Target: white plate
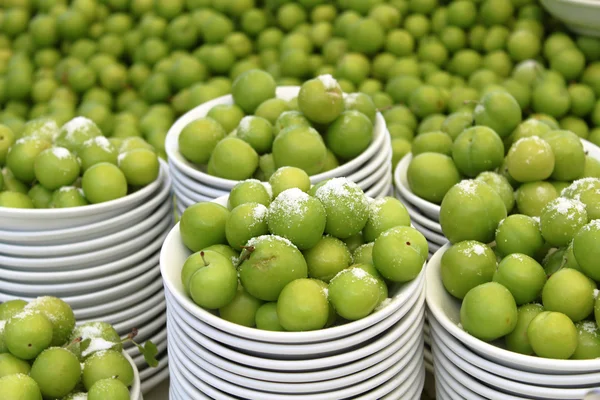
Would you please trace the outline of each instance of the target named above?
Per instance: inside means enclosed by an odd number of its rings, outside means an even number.
[[[412,154],[409,153],[400,160],[394,173],[394,180],[395,186],[405,200],[411,203],[429,218],[437,222],[439,221],[440,206],[420,198],[412,192],[408,183],[407,174],[408,167],[412,159]]]
[[[178,184],[188,190],[206,197],[215,198],[230,194],[228,189],[228,191],[211,187],[202,182],[197,181],[186,175],[182,172],[177,169],[171,162],[169,165],[172,177],[175,182],[176,180]]]
[[[385,197],[388,193],[388,189],[392,182],[391,165],[388,166],[389,169],[384,178],[380,180],[377,184],[373,186],[369,189],[365,191],[365,195],[369,197],[376,198]]]
[[[122,198],[107,202],[78,207],[55,209],[19,209],[0,207],[0,229],[11,231],[37,231],[52,230],[76,227],[95,223],[124,213],[135,208],[146,201],[160,186],[168,172],[168,166],[161,159],[161,167],[159,177],[153,182],[139,190]]]
[[[180,370],[190,383],[200,389],[203,384],[206,383],[224,392],[240,397],[251,400],[280,400],[291,399],[320,400],[341,399],[355,396],[366,392],[380,386],[391,379],[403,369],[407,376],[419,366],[422,361],[420,350],[422,350],[422,344],[413,351],[414,352],[407,364],[403,362],[398,363],[385,371],[368,380],[347,388],[339,390],[317,394],[287,395],[276,393],[270,393],[248,389],[234,385],[199,368],[188,362],[181,363],[182,367]],[[169,351],[173,358],[181,359],[185,359],[185,354],[175,346],[171,345]]]
[[[160,290],[143,299],[137,304],[116,313],[113,313],[98,317],[91,320],[78,320],[77,323],[82,324],[85,322],[91,322],[97,320],[104,321],[116,326],[119,322],[127,321],[131,319],[150,308],[157,307],[161,302],[165,301],[164,294],[164,290],[161,288]]]
[[[182,206],[186,208],[187,208],[197,203],[199,203],[198,202],[191,199],[180,192],[178,190],[175,186],[173,189],[174,193],[177,198],[177,200],[178,206]]]
[[[195,331],[181,319],[175,319],[177,314],[172,315],[169,307],[166,312],[172,322],[178,326],[180,330],[183,330],[199,345],[222,357],[241,364],[258,368],[276,371],[310,371],[335,367],[343,365],[371,355],[383,350],[401,336],[404,338],[407,334],[413,335],[422,331],[422,325],[421,321],[408,328],[400,323],[393,327],[382,335],[378,340],[358,349],[346,353],[328,357],[320,358],[318,365],[312,360],[274,360],[255,357],[237,352]]]
[[[115,216],[111,218],[101,220],[92,224],[76,227],[53,230],[24,232],[14,231],[0,230],[0,241],[3,242],[21,245],[57,245],[93,239],[110,235],[112,233],[117,232],[131,225],[136,224],[143,220],[150,213],[167,199],[171,190],[171,178],[166,174],[160,188],[151,195],[150,199],[131,210]]]
[[[114,324],[113,326],[118,332],[126,330],[131,327],[145,327],[151,321],[158,317],[160,315],[166,312],[166,303],[163,298],[163,301],[156,306],[149,308],[145,311],[139,314],[135,317],[131,319]]]
[[[99,279],[92,279],[85,281],[42,285],[38,284],[27,284],[5,281],[0,281],[0,290],[13,294],[17,294],[24,297],[51,296],[62,297],[79,295],[85,293],[102,290],[111,287],[122,284],[158,265],[159,259],[159,254],[155,254],[147,260],[138,265],[114,274],[105,276]]]
[[[206,193],[202,193],[201,189],[198,189],[202,186],[199,184],[193,189],[186,186],[179,181],[177,177],[173,176],[173,187],[175,191],[182,194],[188,198],[194,201],[199,202],[210,201],[216,198],[224,195],[228,195],[228,192],[213,192],[221,194],[218,196],[212,196]]]
[[[88,320],[91,319],[95,319],[100,316],[117,312],[130,307],[135,304],[139,303],[142,299],[146,298],[152,293],[154,293],[162,287],[162,283],[159,278],[143,289],[132,294],[111,302],[97,305],[92,307],[77,309],[73,310],[77,320],[82,319]]]
[[[395,313],[369,328],[351,335],[329,342],[312,344],[274,344],[262,342],[258,343],[255,341],[228,334],[200,321],[192,316],[176,303],[168,291],[165,294],[169,302],[169,306],[195,330],[212,339],[237,349],[244,353],[259,357],[279,359],[309,359],[338,354],[372,339],[398,322],[408,324],[414,322],[421,312],[420,307],[424,302],[424,295],[412,297],[400,308]]]
[[[426,216],[421,213],[421,211],[416,208],[408,201],[402,196],[398,190],[396,190],[395,197],[401,201],[407,209],[408,212],[412,220],[432,231],[438,233],[443,234],[441,227],[439,223],[430,219]]]
[[[242,326],[225,321],[216,315],[197,306],[184,292],[180,276],[181,269],[186,259],[191,253],[182,243],[178,224],[172,230],[165,241],[161,253],[161,271],[165,285],[178,303],[187,311],[195,317],[216,328],[244,338],[265,342],[278,343],[310,343],[327,341],[348,335],[366,328],[388,317],[396,311],[409,297],[414,295],[422,286],[424,271],[414,280],[404,285],[396,285],[390,289],[390,296],[394,296],[391,302],[386,306],[367,317],[357,321],[343,325],[317,331],[305,332],[270,332]],[[220,204],[227,205],[227,197],[215,200]]]
[[[166,153],[173,166],[182,173],[195,180],[214,188],[229,190],[239,182],[237,181],[215,177],[201,171],[194,165],[185,160],[179,151],[178,138],[183,128],[193,121],[206,115],[211,108],[220,104],[233,104],[233,99],[231,95],[226,95],[203,104],[193,109],[178,119],[168,132],[165,143]],[[367,149],[360,155],[354,159],[332,170],[312,176],[310,181],[314,184],[330,178],[350,175],[374,156],[388,135],[382,113],[377,113],[373,139]],[[300,88],[296,87],[278,87],[275,95],[279,98],[290,100],[297,96]]]
[[[163,219],[172,206],[168,203],[164,203],[155,210],[153,210],[149,216],[137,224],[132,224],[128,227],[122,230],[107,236],[87,241],[82,241],[75,243],[52,246],[43,245],[41,246],[25,246],[0,243],[0,254],[4,255],[29,258],[61,257],[96,251],[115,246],[116,244],[128,241],[146,231]]]
[[[477,381],[453,365],[445,356],[434,344],[434,349],[433,353],[435,364],[440,368],[436,367],[436,372],[441,371],[445,372],[457,382],[460,382],[459,386],[457,385],[453,386],[459,394],[464,395],[460,390],[460,386],[468,390],[473,392],[477,395],[477,399],[482,398],[491,399],[514,400],[523,400],[524,398],[507,394],[491,388]]]
[[[316,393],[341,389],[366,380],[380,373],[398,363],[406,363],[411,359],[418,345],[420,337],[417,335],[398,351],[387,358],[383,361],[357,373],[333,380],[329,380],[317,382],[299,383],[294,384],[269,382],[261,380],[256,380],[235,374],[215,366],[199,357],[192,357],[188,352],[189,348],[184,345],[185,341],[175,328],[170,331],[172,340],[175,340],[173,346],[181,350],[181,354],[188,354],[183,356],[188,360],[184,363],[189,366],[193,364],[205,371],[209,373],[241,387],[262,391],[291,394],[310,393]],[[184,359],[178,359],[179,363]]]
[[[96,279],[102,277],[122,271],[140,263],[144,263],[158,252],[168,232],[165,232],[154,239],[138,252],[127,256],[119,260],[100,266],[83,269],[68,271],[15,271],[0,268],[0,279],[14,280],[18,281],[47,283],[48,282],[71,282]]]
[[[167,337],[166,316],[162,316],[157,319],[161,322],[153,322],[154,327],[150,325],[142,327],[138,330],[138,336],[136,336],[136,343],[142,344],[146,341],[151,341],[158,346],[160,344],[167,342]],[[143,355],[141,355],[137,347],[130,342],[125,342],[124,347],[125,351],[144,368],[144,366],[149,367],[143,360]],[[133,328],[131,328],[125,334],[130,333]]]
[[[221,400],[235,400],[235,399],[201,382],[202,387],[201,391],[192,386],[184,375],[180,371],[184,368],[181,366],[171,361],[169,368],[170,374],[173,378],[184,400],[195,399],[205,399],[203,398]],[[210,395],[210,397],[206,397],[205,394]]]
[[[0,264],[3,268],[21,270],[38,270],[47,271],[55,269],[63,271],[97,266],[114,261],[131,254],[142,249],[150,242],[173,224],[172,215],[168,216],[152,228],[141,234],[137,237],[126,242],[121,243],[109,248],[73,256],[57,257],[38,259],[0,256]]]
[[[449,246],[447,244],[431,258],[426,268],[427,280],[427,304],[429,312],[444,329],[462,343],[483,357],[494,362],[514,369],[536,373],[547,374],[557,374],[561,375],[570,374],[600,372],[600,359],[586,360],[554,360],[519,354],[507,350],[497,345],[482,341],[472,336],[459,327],[460,319],[460,301],[449,294],[445,289],[441,280],[440,265],[441,257]]]
[[[516,396],[541,398],[550,399],[582,399],[592,388],[553,388],[541,386],[537,386],[509,380],[485,371],[467,362],[457,355],[442,342],[434,331],[432,336],[437,347],[450,363],[472,377],[486,383],[487,386],[497,389],[500,391],[510,393]]]
[[[413,226],[423,234],[428,241],[428,242],[432,242],[441,246],[446,245],[444,244],[450,243],[449,242],[446,237],[430,230],[414,221],[412,221]]]
[[[450,349],[465,361],[481,369],[502,377],[519,382],[527,383],[538,386],[553,387],[574,387],[597,386],[600,381],[600,373],[560,375],[537,374],[505,367],[481,357],[463,345],[455,338],[444,330],[433,317],[430,322],[437,335],[438,343]]]
[[[359,181],[355,181],[360,188],[364,190],[367,190],[380,181],[389,173],[391,166],[390,167],[392,156],[390,149],[383,163],[379,166],[370,174],[364,179]]]

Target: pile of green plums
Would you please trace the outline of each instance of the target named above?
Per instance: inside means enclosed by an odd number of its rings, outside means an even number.
[[[105,137],[97,125],[91,120],[84,117],[77,117],[59,127],[53,119],[39,118],[28,122],[18,137],[7,127],[0,124],[0,167],[4,166],[0,175],[0,207],[21,208],[36,208],[40,209],[76,207],[101,203],[121,198],[153,182],[158,178],[160,167],[158,156],[149,144],[140,138],[122,139]]]
[[[308,331],[322,329],[344,321],[352,321],[364,318],[388,302],[388,285],[412,281],[420,273],[428,255],[428,243],[421,233],[410,227],[410,218],[404,206],[395,198],[368,199],[356,184],[344,178],[334,178],[311,187],[306,171],[293,167],[282,167],[273,174],[266,185],[257,180],[242,181],[233,188],[226,207],[214,202],[199,203],[185,210],[179,223],[182,241],[192,253],[181,268],[181,282],[186,293],[200,307],[218,312],[221,318],[240,325],[275,331]]]
[[[330,75],[322,75],[303,84],[297,97],[289,102],[276,97],[276,82],[269,73],[259,70],[251,70],[241,74],[233,83],[233,104],[224,104],[213,106],[204,117],[194,120],[183,129],[178,139],[180,152],[187,160],[199,166],[204,166],[208,174],[231,180],[243,180],[251,178],[267,181],[277,168],[285,166],[297,167],[312,175],[327,171],[355,158],[367,149],[373,138],[376,108],[369,96],[362,94],[344,95],[337,81]]]
[[[60,299],[48,296],[38,298],[28,303],[22,300],[11,300],[0,304],[0,392],[4,400],[78,399],[82,394],[86,394],[88,400],[130,400],[129,387],[134,381],[134,369],[122,352],[122,343],[127,339],[122,339],[110,324],[103,322],[87,322],[75,327],[75,317],[69,305]]]
[[[462,329],[483,341],[494,341],[503,337],[507,349],[519,353],[557,359],[594,359],[600,357],[600,302],[596,283],[600,280],[600,265],[597,261],[600,254],[600,221],[599,216],[600,178],[584,178],[574,182],[563,189],[560,196],[551,200],[542,208],[540,217],[516,213],[500,219],[494,230],[492,238],[486,242],[471,238],[454,242],[441,257],[441,275],[443,283],[448,292],[462,301],[460,314]],[[465,181],[459,185],[475,196],[482,195],[478,192],[485,184],[475,181]],[[469,220],[478,225],[479,221]]]

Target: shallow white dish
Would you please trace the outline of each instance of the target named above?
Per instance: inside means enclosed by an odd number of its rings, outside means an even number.
[[[600,37],[600,5],[597,1],[591,0],[541,0],[541,2],[548,12],[561,21],[571,30],[581,35]]]
[[[0,241],[20,245],[57,245],[89,240],[105,236],[123,229],[133,224],[137,224],[168,198],[171,188],[171,179],[169,175],[165,174],[160,186],[156,191],[152,193],[147,201],[126,212],[107,219],[103,219],[97,222],[81,226],[51,230],[26,232],[6,230],[0,230]]]
[[[287,383],[296,383],[317,382],[327,380],[331,380],[356,373],[382,361],[405,346],[410,339],[411,335],[404,335],[396,341],[391,343],[389,346],[370,356],[356,360],[348,364],[336,368],[312,372],[283,372],[269,371],[253,367],[248,367],[225,358],[199,345],[189,336],[190,330],[182,331],[176,323],[172,322],[168,322],[168,326],[169,332],[177,331],[183,343],[197,356],[218,367],[236,374],[257,380]],[[417,325],[408,332],[414,335],[418,335]],[[171,320],[173,312],[168,309],[168,320]]]
[[[187,325],[184,321],[173,316],[170,308],[168,308],[167,315],[171,322],[179,326],[179,330],[184,330],[197,344],[224,358],[237,363],[252,367],[276,371],[311,371],[339,366],[367,357],[381,351],[387,347],[392,343],[399,340],[399,336],[420,334],[422,330],[422,321],[416,323],[411,327],[407,328],[401,324],[396,325],[390,329],[382,336],[378,340],[356,350],[351,351],[338,355],[320,358],[318,365],[312,360],[275,360],[256,357],[237,352],[199,333]]]
[[[157,307],[163,301],[165,301],[164,295],[164,291],[161,287],[161,289],[145,298],[138,303],[125,309],[115,313],[111,313],[94,318],[94,320],[99,320],[107,322],[113,325],[125,321],[127,321],[139,314],[150,308]],[[93,320],[78,320],[77,324],[81,324],[85,322],[90,322]]]
[[[356,182],[359,187],[364,191],[367,190],[388,176],[386,174],[390,174],[391,162],[391,153],[389,153],[389,157],[387,157],[384,163],[379,166],[368,176],[364,179]]]
[[[346,176],[346,178],[354,182],[360,182],[366,179],[376,170],[387,162],[388,159],[391,164],[391,158],[393,154],[391,146],[391,138],[387,137],[386,140],[382,140],[379,148],[373,157],[367,161],[354,172],[351,174]]]
[[[412,159],[412,154],[409,153],[400,160],[394,172],[394,182],[402,197],[419,209],[428,217],[434,221],[438,222],[439,220],[440,206],[420,198],[412,192],[408,183],[407,172],[410,163]]]
[[[484,342],[470,335],[458,326],[460,322],[460,301],[451,296],[445,289],[441,280],[440,267],[440,261],[443,254],[450,246],[446,245],[435,254],[428,263],[426,268],[427,280],[426,290],[428,313],[450,334],[462,343],[483,357],[496,363],[518,370],[550,375],[557,374],[561,375],[583,373],[600,372],[600,359],[588,360],[553,360],[514,353],[496,345]]]
[[[178,184],[188,190],[206,197],[216,198],[221,196],[228,195],[229,191],[227,190],[219,189],[211,187],[202,182],[196,181],[177,169],[170,163],[170,169],[172,177]]]
[[[120,243],[133,239],[157,224],[170,212],[171,205],[165,202],[156,209],[152,211],[148,217],[136,224],[132,224],[128,227],[115,233],[102,237],[86,241],[80,241],[75,243],[59,245],[45,245],[29,246],[15,245],[0,243],[0,254],[11,256],[31,258],[61,257],[96,251],[112,247]]]
[[[473,365],[467,362],[457,355],[449,348],[444,345],[439,339],[435,330],[432,335],[437,347],[447,360],[465,373],[474,378],[486,383],[486,385],[492,388],[496,388],[500,391],[510,393],[516,396],[553,399],[572,399],[576,400],[584,398],[587,393],[594,388],[552,388],[527,384],[506,379],[488,372]]]
[[[196,189],[191,189],[182,184],[179,180],[174,177],[173,180],[173,187],[175,192],[182,194],[188,198],[196,202],[210,201],[218,197],[223,196],[223,194],[216,196],[207,195],[203,193],[201,193]],[[223,191],[224,195],[228,195],[229,194]]]
[[[231,95],[226,95],[203,104],[191,110],[178,119],[168,132],[165,143],[165,149],[169,159],[173,166],[182,173],[197,181],[204,183],[211,187],[227,190],[231,189],[238,181],[215,177],[199,170],[185,159],[179,151],[178,139],[183,128],[196,119],[204,117],[213,106],[223,104],[233,104],[233,99]],[[374,136],[368,148],[360,155],[354,159],[332,170],[312,176],[311,180],[312,184],[334,177],[350,175],[374,155],[381,146],[381,142],[388,136],[384,119],[381,113],[377,113],[374,131]],[[277,98],[290,100],[298,95],[300,87],[296,86],[278,87],[276,93]]]
[[[439,223],[430,219],[426,216],[421,213],[421,211],[416,208],[400,194],[399,190],[395,190],[395,197],[403,203],[407,210],[412,220],[432,231],[438,233],[443,234],[441,227]]]
[[[161,370],[158,366],[159,371],[155,373],[146,379],[142,378],[141,385],[141,390],[143,394],[147,394],[153,389],[163,382],[169,378],[168,360],[165,357],[165,366]]]
[[[357,396],[383,384],[391,379],[403,369],[409,372],[414,371],[422,361],[420,350],[422,350],[422,343],[421,346],[417,347],[407,364],[400,362],[383,372],[368,380],[347,388],[339,390],[317,394],[305,394],[301,395],[301,399],[312,400],[328,400],[333,398],[339,399]],[[216,388],[222,391],[236,396],[253,400],[271,400],[298,399],[300,396],[286,395],[279,393],[270,393],[248,389],[230,383],[199,368],[195,368],[194,365],[183,361],[181,370],[188,380],[195,386],[200,381]],[[185,359],[185,354],[175,346],[170,346],[169,351],[172,357],[176,357],[179,359]]]
[[[442,246],[450,242],[444,236],[432,231],[423,226],[415,221],[412,221],[412,225],[419,231],[424,235],[428,242],[432,242],[441,246]]]
[[[0,229],[14,231],[39,231],[69,228],[85,225],[104,220],[124,213],[135,208],[144,202],[158,189],[168,173],[168,165],[161,159],[161,167],[159,176],[155,181],[141,189],[122,198],[107,202],[79,207],[56,209],[17,209],[0,207]]]
[[[388,188],[392,183],[391,164],[389,167],[389,171],[380,182],[373,186],[369,189],[364,192],[368,197],[374,198],[378,198],[387,196],[389,191]]]
[[[411,324],[423,313],[424,299],[424,294],[412,297],[396,312],[389,317],[366,329],[349,336],[323,343],[309,344],[283,344],[259,342],[228,334],[200,321],[188,313],[179,305],[175,301],[168,290],[165,295],[173,312],[183,319],[198,332],[212,339],[237,349],[244,353],[260,357],[278,359],[308,359],[338,354],[358,346],[362,343],[366,342],[375,337],[396,323]]]
[[[189,354],[185,339],[174,329],[171,331],[171,337],[176,340],[173,345],[182,351],[187,359],[186,365],[194,364],[198,367],[211,374],[219,377],[233,384],[243,387],[260,391],[295,394],[304,393],[315,393],[340,389],[366,380],[397,363],[406,362],[411,359],[418,346],[419,336],[417,335],[398,351],[389,356],[383,361],[357,373],[332,380],[327,380],[318,382],[296,383],[279,383],[261,380],[257,380],[239,375],[220,368],[206,361],[200,357],[194,357]],[[179,363],[183,360],[178,359]]]
[[[402,285],[396,285],[390,288],[390,296],[393,296],[392,301],[385,307],[367,317],[357,321],[340,326],[333,327],[317,331],[305,332],[271,332],[245,327],[225,321],[214,314],[196,305],[184,292],[180,277],[181,269],[186,259],[192,253],[182,243],[178,223],[168,235],[161,251],[161,271],[165,285],[178,303],[187,311],[198,319],[219,329],[244,338],[265,342],[278,343],[312,343],[326,341],[345,336],[364,329],[390,316],[411,296],[416,292],[421,285],[421,279],[424,274],[425,267],[420,275],[412,281]],[[227,196],[214,200],[217,203],[227,207]]]
[[[234,398],[229,396],[222,392],[221,392],[206,384],[199,382],[202,386],[201,390],[196,389],[187,379],[181,371],[183,370],[183,366],[173,362],[171,362],[169,367],[170,375],[174,377],[179,389],[184,399],[204,399],[202,398],[221,400],[235,400]],[[210,395],[210,397],[206,397],[206,395]],[[170,352],[170,345],[169,350]]]
[[[170,214],[150,229],[136,237],[126,242],[120,243],[109,248],[99,250],[77,255],[36,259],[17,257],[0,256],[0,266],[7,269],[26,270],[40,270],[44,271],[55,270],[66,270],[78,269],[97,266],[115,261],[141,250],[150,242],[155,238],[161,234],[173,224],[172,217]]]

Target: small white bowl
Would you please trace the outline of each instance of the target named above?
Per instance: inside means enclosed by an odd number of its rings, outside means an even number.
[[[357,185],[364,191],[368,190],[382,180],[387,178],[387,175],[391,175],[391,157],[386,157],[385,162],[380,165],[377,169],[364,179],[360,181],[356,181]]]
[[[354,182],[359,182],[370,176],[376,168],[380,166],[385,163],[387,159],[391,160],[393,154],[391,146],[391,139],[388,134],[387,137],[382,142],[380,147],[377,151],[373,158],[369,160],[363,165],[359,167],[356,171],[351,174],[346,176],[346,178]]]
[[[249,389],[232,384],[227,381],[208,372],[190,362],[186,362],[186,352],[179,349],[176,345],[173,344],[168,347],[171,356],[184,362],[178,364],[182,367],[180,370],[188,381],[197,388],[201,390],[203,384],[207,384],[222,391],[236,396],[253,400],[258,399],[272,400],[297,399],[297,396],[259,391]],[[317,394],[303,394],[301,399],[312,400],[324,400],[354,397],[380,386],[391,379],[403,371],[407,378],[412,371],[418,368],[422,361],[422,343],[416,349],[410,359],[396,364],[374,377],[366,381],[354,385],[344,389]]]
[[[377,184],[373,186],[369,189],[365,191],[365,195],[372,198],[377,198],[384,197],[388,195],[392,184],[392,175],[391,170],[392,168],[390,164],[388,167],[388,171],[384,177],[384,178],[380,180]]]
[[[446,395],[448,400],[460,399],[471,400],[485,400],[484,398],[471,391],[465,387],[448,374],[448,372],[441,368],[435,367],[435,372],[434,373],[436,382],[436,386],[441,386]]]
[[[446,245],[435,254],[428,263],[426,268],[427,292],[426,296],[429,315],[434,317],[437,322],[450,334],[466,346],[483,357],[496,363],[518,370],[551,375],[557,374],[561,375],[570,374],[600,372],[600,359],[586,360],[557,360],[535,357],[512,352],[493,344],[482,341],[472,336],[459,327],[461,302],[449,294],[445,289],[441,279],[440,264],[443,253],[448,249],[450,245]]]
[[[211,187],[201,182],[196,181],[191,178],[175,168],[176,167],[171,166],[171,174],[172,178],[176,181],[182,186],[190,191],[195,192],[204,196],[216,198],[224,195],[228,195],[230,190],[224,190]]]
[[[437,222],[439,221],[440,206],[419,197],[412,192],[408,183],[407,173],[409,165],[412,159],[412,154],[409,153],[400,160],[394,172],[394,182],[395,186],[399,191],[402,197],[419,209],[424,214],[431,219]]]
[[[133,362],[130,356],[124,352],[123,353],[124,356],[132,366],[134,374],[133,382],[130,388],[130,396],[131,400],[142,400],[141,388],[141,384],[139,374],[137,368]]]
[[[211,196],[207,196],[203,194],[194,191],[184,186],[174,178],[173,181],[173,188],[176,195],[182,195],[186,198],[192,201],[197,202],[202,202],[211,201],[220,196],[215,197]],[[226,192],[225,195],[229,195]]]
[[[201,171],[194,165],[186,160],[179,151],[178,139],[181,132],[190,122],[205,116],[213,106],[223,104],[233,104],[233,98],[230,94],[203,104],[193,109],[178,119],[168,132],[165,143],[165,149],[169,159],[176,169],[195,180],[214,188],[229,190],[239,182],[237,181],[215,177]],[[360,155],[354,159],[332,170],[312,176],[310,181],[314,184],[330,178],[341,176],[348,176],[371,158],[381,146],[382,141],[388,136],[384,118],[379,112],[376,117],[373,140],[367,149]],[[300,87],[277,87],[276,97],[286,100],[290,100],[298,95]]]
[[[188,313],[180,306],[175,301],[171,294],[167,291],[166,296],[169,301],[169,306],[172,310],[174,315],[183,320],[198,332],[214,340],[234,348],[246,354],[269,359],[280,359],[301,360],[340,354],[369,341],[395,324],[413,324],[424,310],[424,293],[408,300],[396,313],[374,325],[353,335],[323,343],[307,344],[275,344],[263,342],[258,343],[255,341],[228,334],[198,320]]]
[[[158,353],[157,354],[157,359],[161,353],[166,352],[168,345],[167,346],[166,324],[163,323],[163,329],[161,332],[161,339],[159,340],[155,339],[158,335],[155,334],[147,339],[143,339],[144,342],[149,340],[157,346]],[[147,370],[149,366],[146,361],[143,355],[139,351],[136,346],[131,346],[126,350],[132,357],[134,361],[138,367],[141,376],[142,371]],[[152,375],[152,367],[151,371],[146,373],[145,375]]]
[[[182,398],[186,400],[191,399],[200,399],[231,400],[236,400],[236,399],[202,382],[198,382],[201,386],[200,390],[196,389],[187,379],[187,376],[182,373],[183,367],[184,366],[171,362],[169,367],[170,375],[174,377],[174,381],[182,395]],[[169,345],[169,353],[171,350],[172,345]],[[210,395],[210,397],[206,397],[206,395]]]
[[[360,320],[343,325],[316,331],[304,332],[276,332],[264,331],[235,324],[224,320],[212,313],[198,306],[185,294],[180,275],[181,269],[186,260],[192,253],[182,242],[178,223],[168,235],[161,251],[161,271],[166,288],[172,293],[177,303],[196,318],[216,328],[237,336],[264,342],[279,343],[309,343],[322,342],[349,335],[373,325],[390,316],[411,296],[415,295],[421,286],[421,277],[424,273],[424,268],[420,275],[412,281],[405,284],[392,286],[389,293],[392,300],[387,306]],[[227,196],[214,200],[217,203],[227,207]]]
[[[184,331],[199,345],[222,357],[243,365],[274,371],[314,371],[337,367],[374,354],[383,350],[402,337],[404,342],[416,334],[421,336],[424,317],[417,323],[407,328],[400,324],[393,327],[382,335],[379,339],[360,348],[338,355],[320,358],[318,364],[313,360],[274,360],[251,356],[233,350],[197,332],[184,321],[175,317],[167,306],[167,315],[171,323],[179,327],[180,331]]]
[[[177,206],[183,208],[184,210],[193,205],[197,203],[197,202],[190,198],[186,196],[182,193],[178,191],[177,187],[174,187],[174,195],[176,196],[177,200]]]
[[[0,207],[0,229],[16,231],[40,231],[70,228],[86,225],[105,220],[124,213],[137,207],[148,199],[161,185],[168,173],[168,166],[162,159],[159,177],[152,183],[137,191],[122,198],[107,202],[79,207],[55,209],[19,209]]]
[[[566,24],[568,28],[578,34],[582,35],[600,37],[600,4],[594,0],[540,0],[545,9],[556,18]]]
[[[170,212],[172,205],[168,203],[164,203],[150,215],[145,219],[122,230],[110,235],[86,241],[82,241],[70,244],[54,245],[49,246],[45,245],[29,246],[6,244],[0,243],[0,254],[19,257],[32,258],[61,257],[102,250],[133,239],[165,219],[166,215]]]
[[[239,386],[260,391],[279,393],[297,394],[304,393],[315,393],[336,390],[364,381],[380,373],[398,363],[407,362],[413,357],[418,345],[418,336],[401,348],[398,352],[394,353],[381,362],[373,365],[357,373],[332,380],[325,380],[317,382],[297,383],[279,383],[261,380],[257,380],[239,375],[218,367],[200,357],[195,357],[189,353],[189,347],[185,343],[185,339],[174,330],[171,330],[171,336],[174,341],[173,347],[180,349],[185,355],[181,359],[177,359],[178,362],[183,362],[187,365],[194,365],[209,373],[225,380]]]
[[[441,234],[434,232],[419,224],[415,221],[412,221],[412,225],[424,235],[428,242],[432,242],[441,246],[445,245],[449,242],[447,238]]]
[[[501,377],[514,381],[537,386],[572,388],[597,386],[600,381],[600,373],[557,375],[539,374],[508,368],[490,361],[478,355],[463,345],[455,338],[443,329],[435,319],[431,317],[430,321],[439,347],[443,347],[449,349],[467,363]]]
[[[118,260],[128,255],[141,250],[150,243],[153,239],[162,234],[173,225],[172,216],[170,214],[151,229],[128,241],[113,246],[113,247],[81,254],[61,257],[35,258],[31,258],[0,256],[0,265],[6,269],[23,270],[35,270],[50,271],[55,270],[62,271],[92,267]]]
[[[131,210],[125,213],[92,224],[69,228],[53,230],[24,232],[0,230],[0,241],[20,245],[53,245],[68,244],[81,241],[90,240],[106,236],[126,228],[131,225],[139,223],[158,207],[166,201],[170,195],[171,185],[171,179],[167,173],[159,189],[152,194],[150,199]]]
[[[464,360],[443,344],[439,339],[435,330],[432,337],[437,347],[447,360],[455,366],[471,377],[486,383],[486,386],[496,389],[503,392],[507,392],[517,396],[529,398],[537,397],[553,399],[569,399],[578,400],[583,398],[594,387],[582,388],[555,388],[533,385],[506,379],[488,372],[473,365]]]

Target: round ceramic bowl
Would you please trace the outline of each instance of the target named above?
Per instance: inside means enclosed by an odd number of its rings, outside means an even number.
[[[323,343],[307,344],[284,344],[259,342],[232,335],[204,323],[188,313],[179,305],[175,301],[167,289],[166,296],[174,316],[183,320],[201,334],[246,354],[267,359],[279,359],[302,360],[339,354],[358,347],[384,332],[394,325],[409,325],[415,322],[423,311],[424,299],[424,293],[409,299],[396,313],[372,326],[355,334]]]
[[[450,247],[445,244],[429,261],[426,268],[426,296],[429,316],[433,316],[442,328],[464,345],[482,357],[493,362],[513,369],[540,374],[558,375],[600,372],[600,359],[586,360],[555,360],[519,354],[509,351],[502,347],[500,343],[488,343],[475,338],[459,327],[460,321],[460,301],[452,296],[445,290],[441,277],[440,264],[443,253]]]
[[[124,213],[93,223],[81,226],[50,230],[25,232],[21,231],[0,230],[0,242],[17,245],[46,246],[52,246],[77,243],[105,237],[125,229],[142,221],[158,207],[169,199],[171,187],[171,179],[168,174],[165,174],[158,188],[145,201],[134,208]]]
[[[142,400],[141,383],[139,374],[138,370],[131,357],[127,353],[123,352],[123,354],[128,361],[131,365],[134,373],[133,382],[130,388],[130,400]]]
[[[407,172],[410,163],[412,159],[412,154],[409,153],[400,160],[394,172],[394,182],[395,186],[400,193],[402,197],[417,208],[422,211],[422,213],[435,222],[439,221],[440,206],[423,199],[413,193],[408,183]]]
[[[173,167],[183,174],[197,181],[213,188],[229,191],[238,181],[220,178],[208,174],[200,170],[194,165],[186,160],[179,151],[178,139],[183,128],[196,119],[204,117],[212,107],[222,104],[233,104],[233,98],[230,94],[208,102],[197,107],[185,114],[172,126],[167,135],[165,143],[166,152]],[[374,156],[382,146],[387,136],[385,121],[382,115],[378,112],[374,129],[374,136],[368,148],[360,155],[354,159],[332,170],[312,176],[311,183],[317,183],[330,178],[350,175]],[[278,87],[276,93],[277,98],[290,100],[298,95],[300,87]]]
[[[395,190],[395,197],[401,201],[404,205],[408,212],[411,218],[411,220],[436,233],[443,234],[440,223],[430,219],[401,195],[398,190]]]
[[[77,227],[99,222],[125,213],[144,203],[161,185],[168,173],[168,165],[161,159],[161,167],[159,176],[155,181],[139,190],[119,199],[103,203],[71,208],[53,209],[17,209],[0,207],[0,229],[10,231],[22,231],[20,232],[53,230]]]
[[[595,0],[542,0],[541,2],[545,9],[556,18],[564,23],[573,31],[581,35],[600,37],[600,4]]]
[[[304,332],[270,332],[241,326],[222,319],[215,314],[196,305],[185,293],[180,277],[181,269],[185,261],[192,253],[186,248],[182,242],[178,223],[169,234],[162,248],[160,263],[164,283],[178,304],[190,314],[201,321],[215,328],[246,339],[263,342],[297,344],[302,343],[313,343],[324,342],[350,335],[367,328],[387,318],[398,310],[410,297],[415,295],[417,288],[421,286],[420,276],[424,274],[424,269],[418,277],[412,281],[404,284],[397,284],[392,286],[389,291],[391,299],[389,304],[363,319],[343,325],[316,331]],[[214,200],[217,203],[227,207],[227,196]]]

